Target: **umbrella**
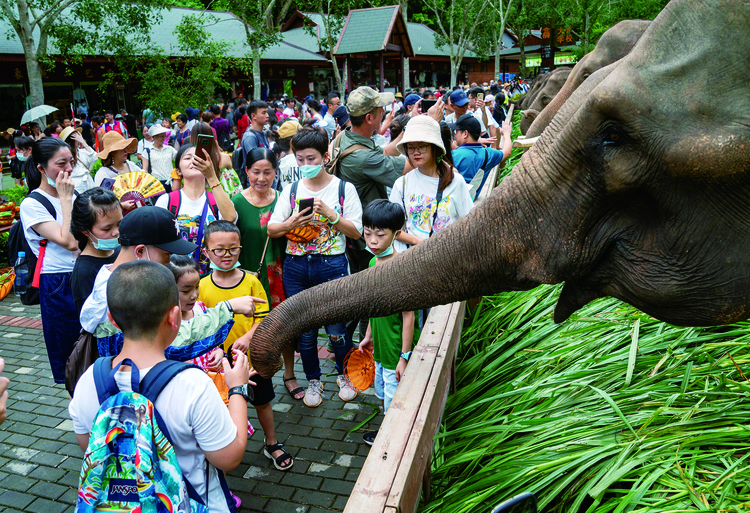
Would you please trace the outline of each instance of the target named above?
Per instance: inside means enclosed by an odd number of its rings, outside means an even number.
[[[50,113],[58,111],[59,109],[55,107],[47,105],[41,105],[28,110],[24,113],[20,125],[37,119],[45,116]]]

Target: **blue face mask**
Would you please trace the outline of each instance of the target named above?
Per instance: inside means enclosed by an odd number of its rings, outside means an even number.
[[[393,247],[396,237],[395,233],[391,243],[388,248],[381,253],[379,254],[374,253],[371,248],[367,244],[366,246],[366,250],[377,257],[386,257],[392,255],[394,251],[394,247]]]
[[[315,178],[320,172],[323,166],[320,165],[304,165],[299,167],[301,175],[305,178],[310,179]]]
[[[29,157],[26,156],[21,153],[17,153],[16,156],[17,159],[22,162],[27,161]]]
[[[212,270],[223,272],[227,272],[235,269],[239,267],[240,265],[239,261],[234,264],[231,268],[227,269],[222,268],[217,265],[212,261],[210,261],[209,265]]]
[[[50,178],[45,173],[45,177],[47,182],[51,187],[56,188],[56,184],[55,181]]]
[[[88,239],[92,242],[93,247],[99,250],[107,251],[116,249],[121,246],[117,238],[111,239],[98,239],[95,241],[90,238]]]

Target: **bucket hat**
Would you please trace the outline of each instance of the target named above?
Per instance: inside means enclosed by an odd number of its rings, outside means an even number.
[[[169,130],[164,127],[160,124],[155,124],[150,127],[148,131],[150,136],[154,137],[160,134],[170,132]]]
[[[408,156],[407,149],[407,143],[423,142],[431,144],[438,148],[438,154],[434,156],[437,158],[445,154],[445,148],[441,136],[440,124],[431,117],[426,115],[420,115],[412,118],[406,126],[403,137],[397,148],[400,153]]]
[[[103,150],[97,154],[97,157],[103,160],[107,158],[111,152],[125,149],[127,153],[135,153],[137,150],[137,139],[131,138],[126,139],[118,132],[113,130],[106,133],[102,139],[103,145]]]

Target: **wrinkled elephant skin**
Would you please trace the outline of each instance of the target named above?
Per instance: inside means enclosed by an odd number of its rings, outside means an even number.
[[[750,82],[747,78],[750,67],[750,6],[741,0],[673,0],[661,13],[626,57],[596,72],[579,87],[508,178],[470,214],[428,240],[374,268],[308,290],[287,299],[260,323],[251,343],[251,358],[256,369],[267,378],[278,368],[281,349],[302,331],[339,321],[418,309],[503,291],[530,289],[542,283],[565,283],[554,317],[560,322],[589,301],[607,294],[621,299],[662,320],[679,325],[718,325],[748,318],[750,309]]]
[[[523,121],[521,125],[521,131],[529,138],[538,137],[549,124],[565,102],[571,95],[587,78],[600,69],[613,63],[622,58],[630,52],[651,22],[644,20],[626,20],[618,23],[604,33],[593,51],[587,54],[576,64],[562,88],[534,120],[525,132]]]
[[[562,89],[571,73],[572,68],[564,67],[560,67],[549,73],[549,76],[544,85],[541,87],[521,119],[520,124],[521,133],[527,135],[528,130],[535,118],[529,113],[539,113],[548,106]]]

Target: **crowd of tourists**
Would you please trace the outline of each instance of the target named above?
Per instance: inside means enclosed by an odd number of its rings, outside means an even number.
[[[379,265],[468,215],[490,171],[511,153],[511,122],[505,118],[510,85],[489,84],[391,94],[360,86],[343,99],[335,90],[322,99],[239,100],[236,105],[211,105],[205,112],[190,107],[166,120],[146,109],[138,119],[124,111],[50,124],[41,136],[32,125],[12,134],[13,177],[30,189],[20,208],[22,237],[37,261],[34,283],[38,288],[44,338],[55,383],[67,384],[72,395],[69,411],[80,446],[89,456],[105,424],[99,406],[120,393],[140,391],[155,405],[161,430],[169,434],[184,481],[217,511],[234,511],[241,503],[228,489],[222,473],[237,467],[254,428],[247,419],[246,401],[253,405],[265,440],[263,451],[278,471],[288,471],[295,461],[275,434],[272,381],[254,373],[247,352],[260,321],[284,300],[307,289]],[[358,394],[344,375],[344,359],[358,340],[359,351],[373,353],[376,364],[375,392],[387,411],[425,320],[426,312],[403,312],[379,319],[357,319],[325,326],[328,349],[334,355],[339,399],[351,402]],[[283,382],[290,396],[313,409],[326,401],[318,352],[318,328],[289,341],[283,352]],[[147,172],[160,182],[166,192],[145,202],[119,198],[111,189],[116,177],[136,171]],[[76,369],[72,351],[90,347],[102,358],[89,367]],[[305,381],[303,387],[294,371],[295,352],[300,354]],[[363,436],[370,446],[378,433],[371,430]],[[5,392],[0,400],[0,423],[5,416]],[[0,376],[0,393],[7,387],[7,379]],[[173,367],[167,362],[187,362],[193,365]]]

